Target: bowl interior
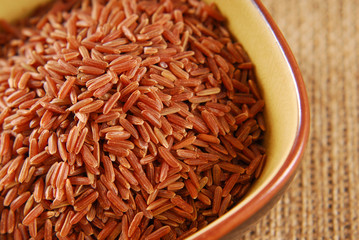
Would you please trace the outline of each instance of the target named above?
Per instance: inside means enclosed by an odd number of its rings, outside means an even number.
[[[265,118],[267,129],[265,140],[265,144],[268,151],[268,159],[264,170],[260,178],[255,182],[245,200],[249,199],[265,184],[275,175],[288,155],[293,145],[297,131],[299,118],[298,95],[293,74],[287,61],[279,45],[270,28],[264,20],[256,6],[252,1],[228,0],[224,1],[218,0],[211,0],[207,2],[216,2],[221,11],[228,19],[228,25],[235,38],[241,43],[255,65],[256,74],[259,86],[263,97],[265,101]]]
[[[50,1],[51,0],[0,0],[0,19],[4,19],[8,21],[13,21],[26,16],[32,12],[36,7],[40,5]]]
[[[233,0],[204,0],[207,2],[216,2],[220,10],[228,19],[228,25],[233,35],[243,46],[256,66],[256,73],[261,91],[265,102],[265,117],[267,128],[265,143],[268,153],[268,157],[265,167],[261,176],[254,184],[243,200],[234,208],[220,219],[226,218],[257,196],[259,192],[263,189],[278,172],[288,155],[294,143],[299,123],[300,115],[298,103],[298,94],[293,74],[280,46],[271,29],[256,6],[253,1]],[[11,21],[27,15],[36,6],[50,0],[19,0],[15,1],[4,0],[0,0],[0,18]],[[217,220],[191,237],[192,239],[198,236],[221,220]]]
[[[198,232],[189,239],[194,239],[209,228],[213,227],[216,223],[231,216],[231,213],[235,212],[258,195],[258,194],[271,180],[276,175],[286,159],[294,143],[299,123],[300,115],[298,101],[298,94],[293,74],[282,50],[270,27],[253,1],[231,0],[204,0],[209,3],[215,2],[222,14],[226,16],[229,28],[234,37],[242,44],[254,64],[259,87],[265,102],[265,118],[267,130],[265,137],[265,145],[267,149],[268,158],[262,174],[239,204],[222,217],[205,228]]]

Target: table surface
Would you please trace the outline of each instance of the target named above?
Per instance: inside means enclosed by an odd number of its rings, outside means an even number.
[[[243,236],[234,231],[223,239],[355,239],[359,239],[359,124],[359,17],[359,5],[357,0],[262,0],[288,41],[301,69],[308,93],[311,110],[311,134],[301,167],[289,189],[275,207]]]

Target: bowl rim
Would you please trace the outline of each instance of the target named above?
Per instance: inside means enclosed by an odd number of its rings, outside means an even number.
[[[281,50],[288,64],[293,77],[294,86],[296,87],[299,114],[298,112],[298,123],[294,142],[287,157],[277,173],[257,194],[254,198],[232,213],[221,221],[218,221],[213,227],[206,230],[194,238],[197,239],[218,239],[243,223],[264,208],[271,200],[275,198],[286,185],[288,185],[293,178],[302,158],[309,137],[310,127],[310,112],[309,103],[305,86],[298,64],[289,46],[279,28],[270,14],[261,1],[262,0],[251,0],[252,3],[258,10],[262,16],[263,20],[267,23]]]

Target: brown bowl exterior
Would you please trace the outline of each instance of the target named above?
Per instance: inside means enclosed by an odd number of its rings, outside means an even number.
[[[303,80],[299,68],[293,55],[285,39],[279,29],[270,15],[263,5],[260,0],[235,0],[245,2],[254,6],[261,16],[272,33],[278,46],[282,52],[289,67],[295,88],[298,111],[298,116],[294,141],[290,148],[286,157],[281,163],[279,170],[276,173],[265,185],[260,187],[260,191],[256,192],[254,197],[244,203],[241,207],[233,209],[217,220],[188,239],[204,239],[208,240],[221,238],[237,227],[238,234],[244,232],[249,226],[255,222],[271,209],[280,198],[293,178],[298,167],[309,135],[309,129],[310,121],[308,100]],[[26,0],[16,1],[0,0],[0,3],[3,7],[0,12],[0,18],[4,18],[11,21],[29,13],[33,7],[49,0],[37,0],[31,1],[31,6],[20,2],[29,2]],[[16,13],[10,10],[12,5],[16,6],[21,5],[25,8],[20,10]],[[229,4],[230,0],[217,0],[217,4],[225,3]]]

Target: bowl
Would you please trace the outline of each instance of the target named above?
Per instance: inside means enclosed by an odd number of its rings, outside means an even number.
[[[243,200],[223,216],[188,238],[189,239],[218,239],[236,228],[237,233],[245,231],[248,227],[269,211],[280,198],[293,178],[298,167],[309,136],[309,105],[303,80],[300,71],[293,55],[283,36],[268,12],[259,0],[207,0],[207,2],[215,2],[221,11],[228,19],[228,25],[234,37],[239,40],[255,65],[255,70],[261,91],[266,104],[264,112],[268,130],[265,137],[265,145],[267,149],[268,156],[266,164],[261,176],[253,185]],[[49,0],[27,1],[29,0],[14,1],[0,0],[1,7],[0,12],[0,17],[11,21],[27,14],[38,4]],[[27,6],[22,8],[17,6]]]

